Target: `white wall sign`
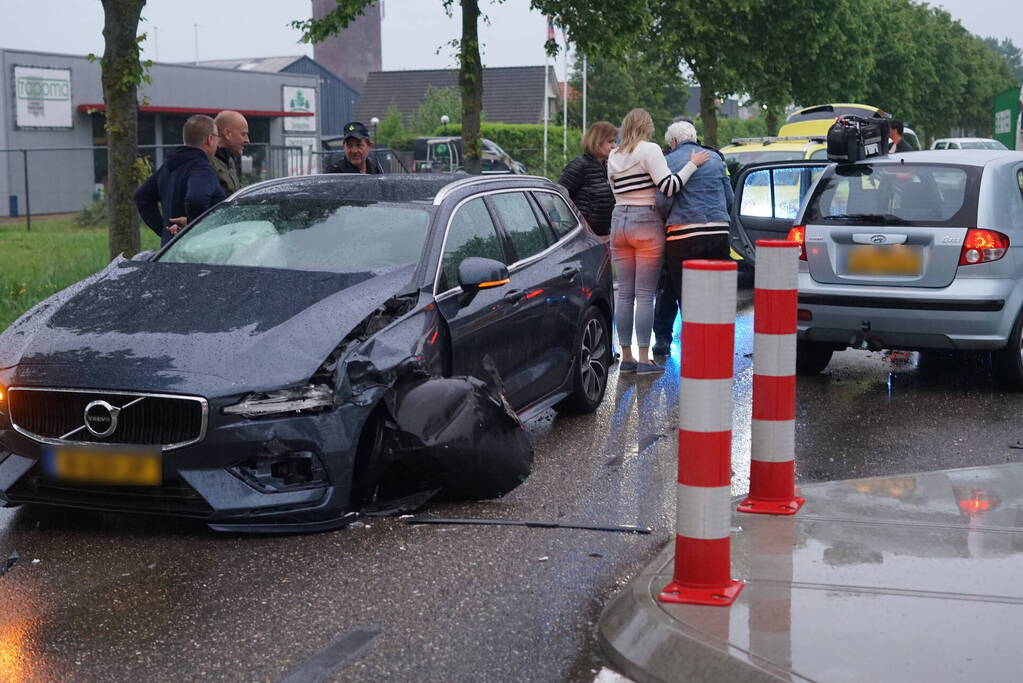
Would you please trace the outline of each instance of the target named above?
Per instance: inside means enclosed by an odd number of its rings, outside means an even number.
[[[283,86],[283,111],[290,112],[312,113],[312,116],[289,116],[284,118],[284,130],[288,132],[308,132],[313,133],[317,132],[316,109],[316,88]]]
[[[15,90],[16,114],[15,126],[19,128],[73,128],[73,115],[71,93],[71,70],[41,67],[13,66]]]
[[[1012,123],[1010,110],[1003,110],[995,113],[995,134],[1004,134],[1011,133],[1011,129]]]
[[[288,176],[302,175],[319,173],[320,156],[313,153],[318,150],[318,139],[314,137],[285,137],[284,142],[286,147],[301,147],[301,153],[296,153],[291,150],[287,150]]]

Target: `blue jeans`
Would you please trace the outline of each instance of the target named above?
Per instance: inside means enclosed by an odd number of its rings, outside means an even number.
[[[637,206],[619,205],[614,208],[611,220],[611,236],[610,245],[618,282],[615,316],[619,342],[624,347],[631,346],[634,325],[638,347],[649,347],[653,320],[653,301],[661,270],[665,243],[665,224],[659,213],[651,206]]]

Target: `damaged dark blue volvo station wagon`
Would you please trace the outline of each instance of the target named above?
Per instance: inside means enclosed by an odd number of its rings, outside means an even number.
[[[514,177],[328,175],[272,180],[243,190],[196,221],[158,253],[113,261],[106,269],[36,305],[0,336],[0,504],[32,503],[109,511],[147,512],[200,518],[218,531],[308,531],[343,526],[361,512],[413,508],[433,496],[488,498],[504,495],[528,475],[533,453],[520,421],[547,408],[592,412],[603,399],[610,360],[611,277],[608,250],[577,215],[560,187],[542,178]]]

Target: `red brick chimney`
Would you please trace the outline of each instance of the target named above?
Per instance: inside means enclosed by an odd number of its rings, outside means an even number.
[[[381,37],[381,18],[380,3],[376,2],[366,8],[363,13],[342,32],[320,43],[314,45],[314,59],[361,93],[369,72],[381,70],[382,60]],[[312,0],[313,17],[319,18],[325,15],[336,6],[336,0]]]

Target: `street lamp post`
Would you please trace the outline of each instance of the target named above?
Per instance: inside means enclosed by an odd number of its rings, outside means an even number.
[[[444,129],[444,135],[448,134],[446,128],[450,121],[449,116],[445,114],[440,117],[440,121]]]
[[[377,127],[380,121],[378,117],[375,116],[371,118],[370,122],[373,128],[373,143],[376,144],[377,140]]]

